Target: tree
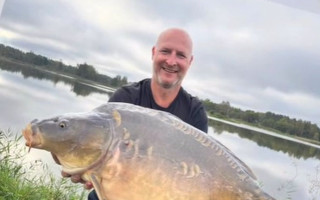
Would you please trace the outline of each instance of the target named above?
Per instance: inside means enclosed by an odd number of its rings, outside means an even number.
[[[252,123],[257,123],[259,120],[259,114],[254,112],[255,111],[248,110],[246,111],[245,111],[242,119],[247,122]]]
[[[227,101],[223,101],[217,106],[219,106],[218,109],[219,109],[218,112],[226,117],[229,117],[229,112],[231,108],[230,103]]]
[[[83,64],[78,65],[77,75],[84,78],[92,80],[94,80],[97,75],[97,73],[94,67],[85,63]]]
[[[121,77],[122,76],[118,75],[117,76],[111,79],[111,85],[115,87],[120,85],[121,79]]]
[[[127,79],[127,77],[125,75],[123,78],[122,76],[121,82],[121,86],[124,85],[128,84]]]

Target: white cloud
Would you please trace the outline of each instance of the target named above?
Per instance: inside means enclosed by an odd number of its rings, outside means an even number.
[[[248,109],[285,113],[317,122],[320,117],[316,110],[319,105],[320,91],[317,87],[320,58],[320,15],[309,9],[311,5],[318,5],[312,0],[305,2],[300,2],[293,0],[286,2],[278,0],[269,1],[253,0],[237,1],[233,0],[221,1],[216,0],[208,2],[203,0],[183,1],[167,1],[151,2],[147,1],[133,2],[127,0],[121,1],[113,0],[109,1],[97,0],[94,3],[90,1],[55,1],[54,6],[50,0],[19,1],[12,0],[5,3],[0,24],[0,38],[1,42],[24,50],[33,52],[74,65],[85,62],[96,67],[98,71],[106,74],[127,76],[130,82],[151,76],[152,69],[151,62],[151,48],[155,41],[158,34],[165,28],[176,26],[182,27],[188,31],[194,40],[194,61],[184,83],[184,87],[191,93],[202,98],[210,98],[213,102],[229,101],[232,105]]]
[[[320,14],[320,2],[317,0],[307,0],[303,1],[297,0],[270,0],[276,3],[279,3],[284,5],[287,6],[297,9],[306,10],[304,11],[313,12],[319,14]]]
[[[1,15],[3,7],[5,0],[0,0],[0,18],[1,16]]]

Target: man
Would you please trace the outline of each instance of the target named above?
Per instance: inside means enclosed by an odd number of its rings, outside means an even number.
[[[193,59],[192,50],[192,42],[188,34],[184,31],[180,29],[169,29],[160,34],[156,44],[152,49],[153,71],[152,79],[146,79],[128,86],[123,87],[116,91],[113,96],[108,100],[111,102],[126,102],[146,107],[169,112],[177,116],[187,123],[207,133],[207,117],[204,109],[200,101],[196,98],[188,94],[181,86],[182,81],[186,74],[190,66]]]
[[[175,115],[191,125],[207,133],[208,125],[208,120],[202,103],[196,98],[187,93],[181,86],[182,81],[191,65],[193,59],[192,50],[192,41],[189,35],[183,30],[174,28],[163,31],[159,36],[155,46],[152,49],[153,74],[151,79],[145,79],[129,86],[125,86],[117,90],[109,100],[109,102],[124,102],[164,111],[171,113]],[[89,194],[88,200],[94,200],[99,199],[94,191]],[[71,179],[74,182],[83,182],[79,176],[72,176]],[[85,187],[88,189],[92,187],[91,183],[85,183]],[[63,176],[68,176],[67,174],[63,173]]]

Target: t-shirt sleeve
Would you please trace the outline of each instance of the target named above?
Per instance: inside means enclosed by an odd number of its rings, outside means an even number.
[[[194,97],[192,97],[191,100],[191,108],[190,106],[191,111],[189,121],[190,119],[190,124],[200,130],[201,130],[206,133],[208,132],[208,119],[205,108],[204,107],[202,103],[198,98]]]
[[[109,98],[108,102],[118,102],[133,103],[132,94],[131,96],[130,91],[123,87],[118,89],[112,94],[113,95]]]
[[[201,105],[203,104],[200,104],[198,109],[195,110],[197,110],[194,114],[193,118],[194,120],[194,127],[195,127],[201,130],[206,133],[208,132],[208,118],[205,110],[203,106]]]

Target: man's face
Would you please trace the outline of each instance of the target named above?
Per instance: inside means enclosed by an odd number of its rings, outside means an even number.
[[[176,31],[165,33],[159,37],[157,44],[152,50],[153,70],[153,77],[158,84],[162,87],[168,89],[173,88],[180,85],[190,66],[193,58],[192,55],[192,46],[190,38],[184,33]]]

